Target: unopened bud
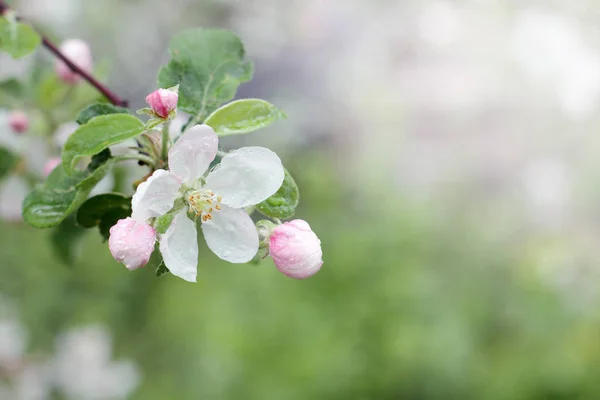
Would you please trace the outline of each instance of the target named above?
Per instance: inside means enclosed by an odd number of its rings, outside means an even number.
[[[130,271],[145,266],[148,262],[154,249],[156,238],[156,232],[153,227],[145,223],[139,222],[129,217],[128,218],[119,220],[110,230],[110,235],[108,243],[112,256],[119,262],[123,263]]]
[[[294,220],[285,223],[275,228],[269,238],[269,251],[278,270],[288,276],[297,279],[304,279],[310,277],[320,270],[323,263],[322,258],[322,252],[319,239],[311,229],[308,223],[302,220]]]
[[[176,109],[178,101],[178,96],[177,92],[169,89],[158,89],[150,94],[146,97],[146,101],[149,105],[156,116],[164,119],[168,118],[171,112]]]
[[[60,47],[61,52],[71,61],[81,69],[88,73],[92,72],[93,66],[93,62],[90,48],[85,41],[78,39],[70,39],[63,42]],[[79,82],[80,76],[61,60],[58,58],[55,64],[55,69],[57,74],[61,80],[69,84],[75,84]]]
[[[27,114],[19,110],[15,110],[10,113],[8,117],[8,121],[9,125],[13,132],[21,134],[26,132],[29,127],[29,120]]]

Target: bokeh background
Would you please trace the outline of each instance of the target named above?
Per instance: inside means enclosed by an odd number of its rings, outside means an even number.
[[[78,37],[90,42],[96,62],[110,62],[109,85],[139,109],[156,84],[157,70],[166,62],[169,37],[188,27],[231,28],[244,40],[248,57],[255,62],[255,80],[241,87],[238,97],[263,97],[286,111],[289,119],[245,137],[224,139],[228,149],[252,143],[276,150],[299,184],[302,198],[297,217],[307,220],[322,241],[325,263],[320,273],[303,282],[280,275],[269,259],[258,265],[228,265],[202,247],[197,285],[142,269],[131,273],[115,262],[96,231],[81,236],[78,261],[70,268],[57,260],[48,241],[50,233],[15,222],[0,223],[0,362],[2,399],[385,399],[600,399],[600,134],[600,4],[595,0],[548,1],[450,0],[102,0],[22,0],[9,2],[54,39]],[[23,65],[0,57],[0,78],[22,74]]]

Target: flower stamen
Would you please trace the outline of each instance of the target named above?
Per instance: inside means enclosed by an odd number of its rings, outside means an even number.
[[[214,191],[208,190],[200,190],[192,190],[186,197],[190,212],[201,218],[204,223],[212,219],[212,212],[221,210],[220,204],[219,204],[222,198],[219,196],[215,199]]]

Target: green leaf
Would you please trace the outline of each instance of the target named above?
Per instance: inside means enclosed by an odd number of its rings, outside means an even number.
[[[79,244],[85,233],[85,229],[77,225],[74,217],[70,216],[53,229],[50,237],[54,254],[59,260],[65,264],[70,265],[74,263],[78,250]]]
[[[62,155],[62,159],[65,170],[69,174],[73,173],[73,165],[79,158],[96,154],[110,146],[134,137],[142,133],[144,129],[144,124],[137,118],[131,115],[123,114],[111,114],[109,115],[103,115],[92,118],[88,123],[79,127],[68,139],[64,147]]]
[[[285,219],[292,217],[299,202],[299,190],[294,180],[287,170],[285,170],[285,176],[281,187],[276,193],[264,201],[256,205],[256,209],[268,217]]]
[[[78,124],[83,125],[89,122],[93,118],[101,115],[118,114],[129,114],[128,109],[121,107],[115,106],[111,104],[105,103],[97,103],[89,106],[82,110],[77,116],[76,121]]]
[[[109,148],[106,148],[99,153],[92,156],[90,163],[88,165],[87,169],[89,172],[93,172],[109,160],[112,156],[111,152]]]
[[[248,133],[268,126],[279,119],[285,118],[285,114],[273,105],[263,100],[257,99],[242,99],[227,104],[216,110],[203,122],[214,129],[218,136],[223,136]]]
[[[14,58],[20,58],[26,56],[35,50],[41,42],[41,37],[29,25],[15,21],[10,21],[0,16],[0,50],[7,52]]]
[[[14,168],[18,161],[18,157],[8,150],[4,148],[0,147],[0,179],[10,172]]]
[[[55,168],[44,184],[37,186],[25,199],[23,203],[23,217],[26,222],[33,226],[41,228],[51,227],[59,224],[68,216],[78,209],[80,205],[84,203],[90,192],[96,185],[109,171],[112,165],[110,161],[91,172],[87,170],[81,171],[76,171],[71,175],[67,174],[62,165]]]
[[[159,244],[160,243],[156,242],[154,250],[146,267],[146,268],[155,269],[155,273],[157,277],[159,277],[169,272],[164,263],[162,255],[159,249]]]
[[[179,211],[175,211],[173,212],[169,212],[161,216],[157,217],[155,222],[154,224],[155,228],[158,233],[162,234],[166,233],[166,232],[172,221]]]
[[[80,226],[87,228],[91,228],[95,226],[99,227],[101,235],[108,240],[110,228],[119,220],[126,218],[131,215],[131,198],[118,194],[110,193],[98,195],[88,199],[82,204],[77,213],[77,221]]]
[[[169,271],[163,261],[156,269],[156,271],[155,273],[157,277],[159,277],[169,272]]]
[[[171,59],[169,63],[159,71],[158,86],[164,88],[179,85],[179,94],[178,109],[194,115],[198,115],[197,121],[200,121],[223,103],[233,99],[239,85],[251,79],[253,71],[252,63],[243,61],[245,52],[240,39],[231,32],[223,30],[194,29],[183,32],[172,39],[169,48]]]
[[[21,82],[13,78],[0,82],[0,106],[11,106],[17,104],[21,101],[25,94],[25,89]]]

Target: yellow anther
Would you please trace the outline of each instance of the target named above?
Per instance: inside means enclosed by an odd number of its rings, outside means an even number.
[[[220,211],[221,209],[222,208],[218,205],[215,205],[216,210]],[[212,209],[211,210],[212,212]]]

